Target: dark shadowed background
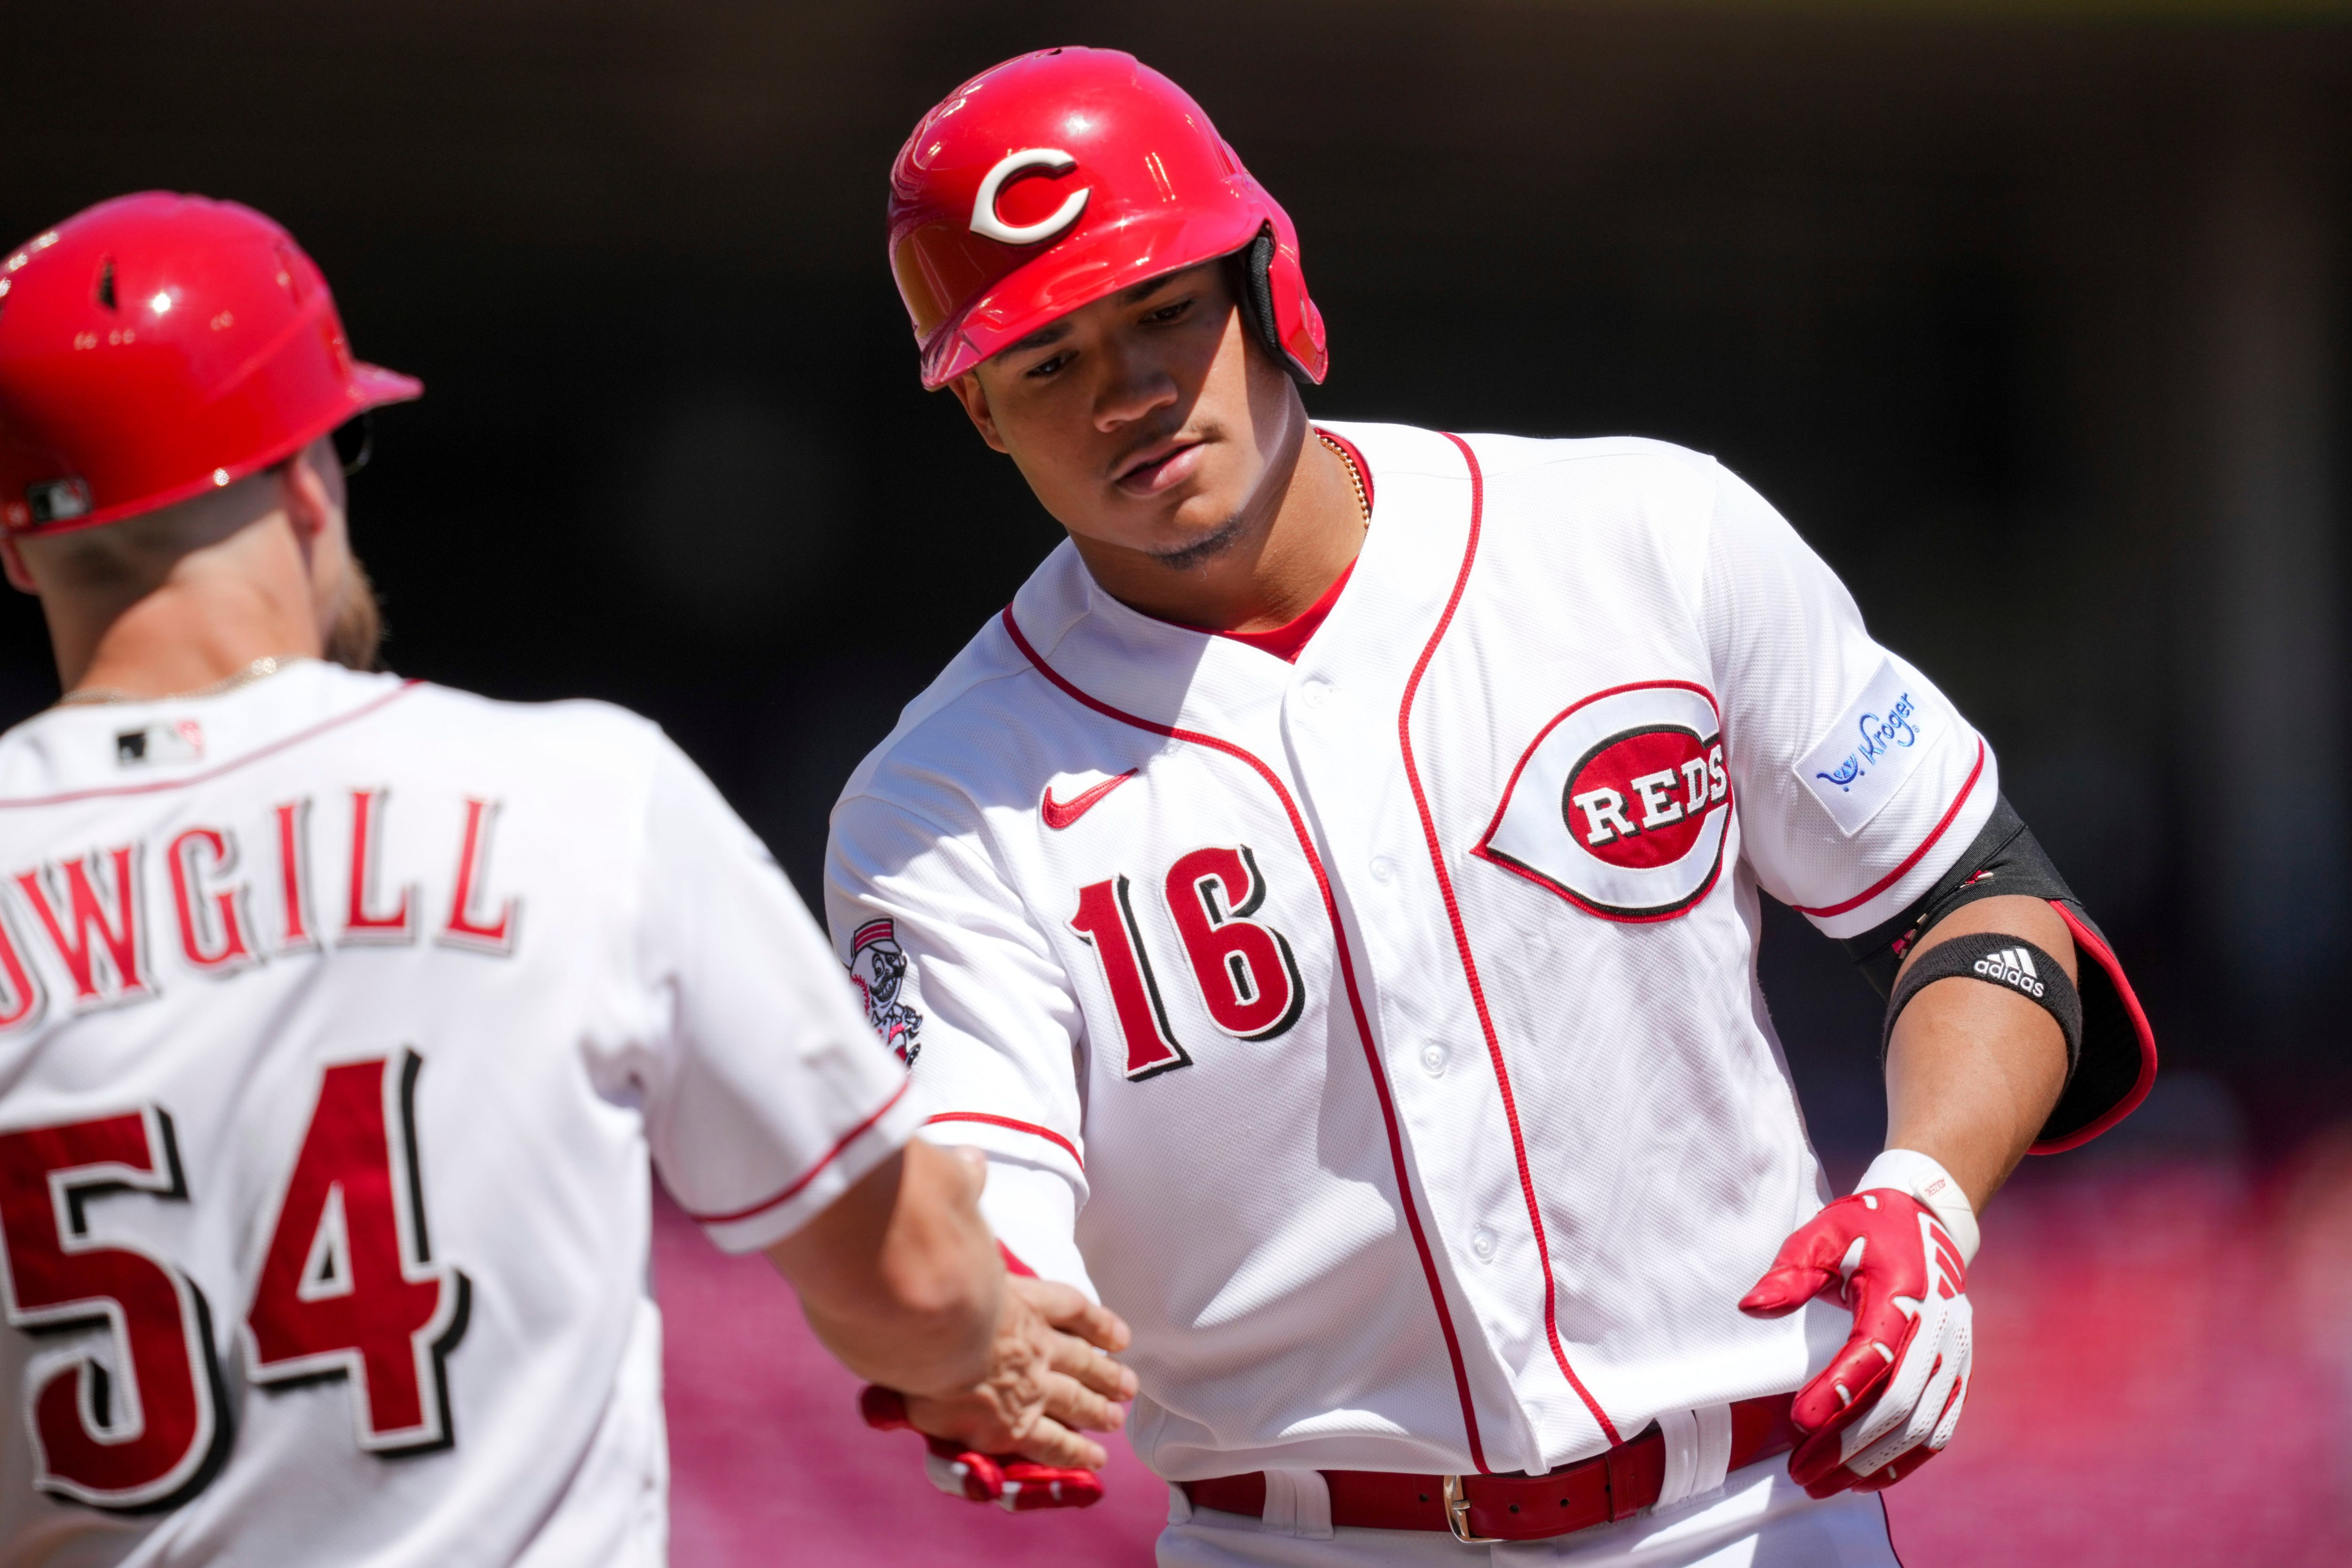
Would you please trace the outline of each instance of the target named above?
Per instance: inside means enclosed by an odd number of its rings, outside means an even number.
[[[1643,433],[1717,453],[1773,499],[1853,588],[1879,637],[1931,672],[1995,742],[2006,787],[2119,947],[2158,1027],[2167,1077],[2131,1124],[2021,1185],[2193,1166],[2242,1196],[2323,1144],[2352,1107],[2341,997],[2347,949],[2346,287],[2352,279],[2352,9],[2185,3],[1605,5],[1511,0],[1441,4],[656,4],[652,0],[208,0],[204,5],[14,0],[0,16],[0,243],[126,189],[168,186],[249,201],[289,225],[333,279],[358,350],[427,381],[424,403],[387,413],[353,504],[357,541],[387,595],[396,668],[505,697],[600,695],[656,716],[703,763],[810,893],[839,781],[1058,536],[1005,461],[984,451],[950,400],[924,395],[883,255],[885,172],[913,119],[961,79],[1018,49],[1071,41],[1129,47],[1185,83],[1294,216],[1334,353],[1317,414],[1541,435]],[[1857,1171],[1882,1133],[1874,999],[1801,921],[1773,912],[1766,985],[1832,1168]],[[0,719],[56,695],[36,605],[0,609]]]

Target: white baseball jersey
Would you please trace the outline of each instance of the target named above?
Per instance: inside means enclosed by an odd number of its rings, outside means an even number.
[[[807,912],[751,833],[652,724],[596,703],[520,706],[310,661],[214,698],[49,710],[0,737],[0,1562],[164,1564],[659,1564],[667,1536],[659,1318],[649,1295],[649,1162],[720,1246],[748,1250],[788,1235],[910,1133],[904,1070],[874,1042]]]
[[[986,1212],[1011,1247],[1044,1273],[1089,1282],[1135,1329],[1137,1450],[1171,1480],[1282,1468],[1539,1473],[1633,1436],[1657,1416],[1797,1388],[1809,1363],[1808,1319],[1832,1346],[1848,1331],[1840,1310],[1757,1322],[1735,1305],[1824,1193],[1755,973],[1760,889],[1843,936],[1886,920],[1948,868],[1991,811],[1998,784],[1990,750],[1924,676],[1873,641],[1844,588],[1760,497],[1710,459],[1649,440],[1467,439],[1398,426],[1332,426],[1360,450],[1375,508],[1362,552],[1333,609],[1295,661],[1138,614],[1097,588],[1066,542],[945,672],[854,777],[835,811],[826,893],[836,942],[861,974],[881,958],[925,1112],[994,1161]]]

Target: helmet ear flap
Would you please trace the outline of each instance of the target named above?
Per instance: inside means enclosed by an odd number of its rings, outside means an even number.
[[[1270,355],[1302,389],[1315,385],[1313,379],[1285,347],[1278,328],[1270,271],[1276,253],[1276,241],[1272,222],[1263,224],[1255,238],[1234,257],[1241,286],[1238,291],[1245,318]]]

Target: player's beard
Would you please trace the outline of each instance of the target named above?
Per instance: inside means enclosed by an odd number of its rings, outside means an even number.
[[[324,650],[325,658],[357,671],[374,672],[382,668],[380,651],[383,634],[381,603],[362,563],[354,555],[350,561],[344,589]]]
[[[1252,519],[1246,511],[1237,511],[1207,535],[1171,550],[1155,552],[1155,557],[1161,564],[1179,572],[1190,571],[1224,555],[1244,542],[1254,530]]]

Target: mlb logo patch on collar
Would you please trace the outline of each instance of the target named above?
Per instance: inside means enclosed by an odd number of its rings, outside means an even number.
[[[128,767],[154,763],[182,763],[200,761],[204,754],[204,740],[200,722],[192,718],[117,731],[115,738],[115,757],[119,765]]]

